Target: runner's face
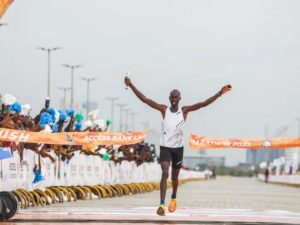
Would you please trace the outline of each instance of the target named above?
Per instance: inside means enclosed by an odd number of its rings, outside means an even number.
[[[180,92],[176,91],[172,91],[170,94],[169,99],[172,107],[177,107],[179,103],[180,99],[181,101]]]

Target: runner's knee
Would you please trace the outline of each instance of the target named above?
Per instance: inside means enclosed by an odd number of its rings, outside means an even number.
[[[169,175],[168,171],[163,170],[162,173],[162,179],[163,179],[167,180],[169,176]]]
[[[173,183],[174,182],[177,182],[178,180],[178,176],[172,175],[171,179]]]

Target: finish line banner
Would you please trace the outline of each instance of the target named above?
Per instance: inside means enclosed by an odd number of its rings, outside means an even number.
[[[146,136],[147,132],[134,132],[130,133],[112,132],[76,132],[54,133],[50,133],[32,132],[19,130],[15,130],[0,128],[0,141],[8,141],[30,143],[50,144],[67,145],[84,145],[88,144],[101,145],[129,145],[139,143],[143,141]]]
[[[300,147],[300,137],[295,138],[291,138],[257,139],[232,139],[218,138],[204,137],[206,136],[191,135],[189,141],[189,147],[194,150],[214,149],[219,148],[243,148],[264,149],[262,148],[269,149],[278,149],[283,148]]]
[[[0,0],[0,18],[1,18],[9,6],[13,1],[14,0]]]

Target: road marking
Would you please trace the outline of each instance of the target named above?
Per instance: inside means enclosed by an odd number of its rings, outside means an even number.
[[[234,216],[245,217],[243,216],[274,218],[287,218],[300,219],[300,213],[278,210],[262,210],[240,209],[214,209],[192,208],[179,208],[175,213],[167,214],[176,217],[193,217],[197,216],[206,217]],[[94,207],[93,209],[82,207],[78,208],[74,207],[67,208],[69,209],[64,208],[48,209],[33,209],[19,210],[18,214],[49,214],[72,215],[105,215],[109,214],[128,215],[137,215],[150,216],[155,215],[156,208],[152,207],[142,207],[126,209],[106,209]]]

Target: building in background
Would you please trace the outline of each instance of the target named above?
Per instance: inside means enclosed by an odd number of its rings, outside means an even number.
[[[258,165],[262,162],[270,162],[285,155],[285,149],[278,149],[274,150],[264,149],[247,149],[246,152],[246,163],[250,165]]]
[[[192,170],[199,170],[201,171],[207,169],[208,167],[217,166],[217,167],[221,166],[225,166],[225,157],[215,157],[197,156],[192,156],[188,157],[188,156],[183,158],[183,165],[187,167]]]
[[[285,156],[284,154],[286,161],[293,162],[297,162],[299,165],[300,161],[300,149],[298,148],[289,148],[285,150]]]

